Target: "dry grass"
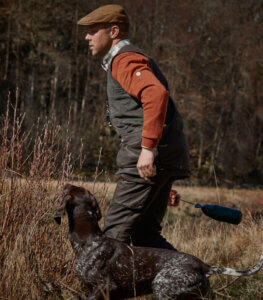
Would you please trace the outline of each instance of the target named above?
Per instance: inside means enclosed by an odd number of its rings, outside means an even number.
[[[194,201],[204,204],[219,204],[235,208],[241,209],[243,213],[243,220],[238,226],[230,224],[218,222],[203,215],[201,211],[187,204],[181,203],[178,208],[169,208],[166,218],[164,229],[165,234],[172,243],[181,251],[193,254],[209,264],[232,267],[240,270],[245,269],[257,262],[262,252],[262,247],[263,235],[262,231],[263,219],[263,206],[260,202],[262,195],[262,191],[258,190],[222,189],[193,187],[177,187],[183,199],[190,201]],[[263,276],[262,272],[252,277],[238,280],[237,282],[222,292],[226,295],[230,295],[239,299],[259,299],[263,298],[263,289],[262,282]],[[211,283],[215,290],[219,289],[234,278],[219,275],[211,278]]]
[[[33,153],[25,160],[21,157],[27,136],[21,134],[22,117],[15,116],[14,121],[10,123],[7,111],[0,134],[0,235],[1,242],[0,251],[0,295],[1,299],[76,299],[84,293],[83,285],[75,276],[73,271],[74,257],[67,235],[67,226],[66,217],[59,228],[52,219],[57,206],[61,187],[70,178],[71,172],[70,155],[67,151],[67,144],[61,151],[57,146],[58,128],[53,124],[49,122],[35,139]],[[263,205],[259,203],[262,196],[261,190],[236,190],[190,187],[177,187],[183,199],[194,202],[207,203],[217,203],[242,209],[244,217],[242,223],[238,226],[217,222],[205,216],[197,209],[182,202],[178,208],[169,208],[164,221],[163,228],[164,235],[180,250],[193,254],[210,264],[228,266],[243,270],[255,263],[262,252],[262,245]],[[263,299],[263,271],[252,277],[239,280],[229,287],[223,290],[217,295],[218,299],[230,297],[234,299]],[[95,182],[90,183],[76,182],[74,183],[88,188],[95,193],[104,213],[107,207],[114,190],[114,184]],[[212,285],[216,291],[233,279],[225,276],[212,277]],[[26,163],[28,170],[27,176],[21,175],[21,169]],[[62,164],[58,167],[57,160],[58,156],[62,157]]]

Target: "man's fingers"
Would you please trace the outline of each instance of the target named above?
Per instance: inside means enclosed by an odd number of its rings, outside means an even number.
[[[152,177],[156,175],[156,166],[154,165],[152,166],[144,166],[138,167],[138,172],[139,170],[140,177],[142,177],[145,181],[150,182],[150,177]]]
[[[139,167],[138,170],[140,177],[142,177],[143,179],[144,176],[142,171]]]
[[[171,206],[178,206],[180,202],[180,198],[181,198],[179,193],[175,190],[171,190],[170,193],[170,195],[168,205]]]
[[[150,182],[150,180],[143,172],[138,169],[139,170],[139,174],[141,178],[143,178],[146,182]]]
[[[137,164],[137,168],[141,177],[148,182],[149,182],[150,179],[148,178],[155,176],[156,174],[156,169],[154,165],[154,153],[153,149],[150,149],[142,148]]]

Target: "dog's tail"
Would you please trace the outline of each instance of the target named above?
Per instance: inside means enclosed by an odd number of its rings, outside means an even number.
[[[205,274],[208,276],[216,274],[222,274],[239,277],[244,276],[248,276],[252,275],[256,273],[262,268],[263,264],[263,253],[260,258],[258,263],[249,269],[248,270],[240,271],[235,270],[231,268],[227,268],[221,267],[211,266],[207,273]]]

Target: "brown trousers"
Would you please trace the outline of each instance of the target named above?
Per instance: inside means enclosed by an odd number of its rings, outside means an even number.
[[[119,240],[128,244],[131,242],[135,246],[140,246],[162,248],[174,250],[176,249],[161,236],[161,223],[166,211],[169,195],[174,178],[166,175],[158,175],[152,178],[152,183],[148,183],[141,179],[133,176],[125,175],[121,175],[119,180],[112,200],[104,220],[104,233],[109,237]]]

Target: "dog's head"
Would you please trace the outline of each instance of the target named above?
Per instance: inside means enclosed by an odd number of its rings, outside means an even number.
[[[78,213],[83,213],[87,212],[91,213],[96,216],[98,222],[101,218],[101,212],[97,202],[95,198],[89,191],[84,188],[76,186],[70,184],[66,184],[63,189],[62,197],[60,206],[56,212],[54,219],[59,224],[61,224],[61,217],[64,215],[66,210],[68,214],[73,214],[74,211]]]

